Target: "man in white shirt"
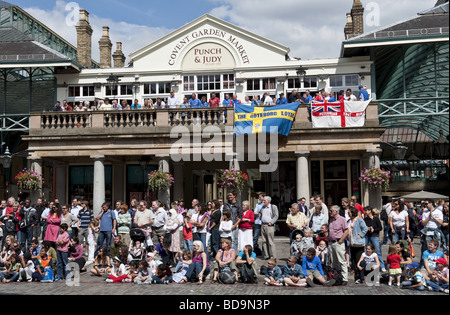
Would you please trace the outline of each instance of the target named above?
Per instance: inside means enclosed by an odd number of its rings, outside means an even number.
[[[180,103],[178,98],[175,95],[174,89],[170,91],[170,96],[168,98],[167,104],[169,108],[174,109],[179,108]]]
[[[152,225],[152,238],[153,242],[156,246],[159,242],[160,237],[165,235],[164,226],[167,219],[168,218],[167,213],[162,207],[161,203],[158,201],[153,201],[152,204],[152,209],[155,215],[155,217],[154,221]]]
[[[255,252],[258,256],[262,254],[262,252],[260,248],[259,247],[258,241],[261,234],[262,225],[261,216],[260,217],[262,207],[264,206],[264,201],[265,193],[260,193],[258,197],[259,199],[259,203],[255,206],[254,213],[255,220],[253,230],[253,252]]]
[[[268,94],[270,93],[265,93],[264,98],[265,96],[264,101],[264,105],[267,106],[273,106],[274,104],[273,98]]]
[[[351,89],[347,89],[345,99],[347,101],[357,101],[357,97],[353,94]]]
[[[421,223],[424,227],[422,230],[422,234],[426,234],[427,245],[431,239],[436,238],[440,243],[438,247],[441,245],[442,237],[443,236],[440,228],[443,223],[443,213],[439,208],[435,208],[434,200],[427,200],[427,209],[422,214],[422,219]]]
[[[324,216],[324,220],[323,224],[328,224],[329,220],[329,211],[327,205],[323,203],[323,201],[322,196],[318,195],[316,196],[315,197],[315,205],[320,205],[322,208],[322,213]]]

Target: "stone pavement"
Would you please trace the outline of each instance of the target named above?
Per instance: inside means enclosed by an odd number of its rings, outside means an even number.
[[[263,276],[259,275],[259,281],[257,285],[245,285],[241,284],[233,285],[212,284],[208,279],[203,285],[191,284],[148,285],[142,286],[131,284],[107,284],[103,278],[94,277],[87,273],[82,273],[79,283],[69,283],[63,282],[46,284],[36,283],[26,283],[0,284],[0,295],[63,295],[144,295],[167,296],[188,296],[192,297],[213,296],[255,297],[273,296],[310,295],[335,295],[339,296],[356,295],[429,295],[445,296],[443,293],[421,292],[401,289],[395,286],[390,287],[383,283],[378,287],[370,287],[364,284],[356,285],[352,276],[349,276],[349,284],[344,287],[336,287],[326,288],[319,285],[313,288],[270,287],[263,284]],[[289,239],[285,237],[276,237],[277,252],[280,266],[286,264],[289,251]],[[259,266],[267,263],[258,256],[257,262]],[[420,253],[418,240],[415,240],[416,253]],[[389,246],[383,246],[384,257]]]

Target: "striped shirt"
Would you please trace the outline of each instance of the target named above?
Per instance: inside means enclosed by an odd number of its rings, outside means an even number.
[[[86,211],[82,210],[80,210],[78,214],[79,224],[79,228],[82,229],[86,229],[88,228],[91,221],[94,217],[93,215],[93,211],[86,209]]]

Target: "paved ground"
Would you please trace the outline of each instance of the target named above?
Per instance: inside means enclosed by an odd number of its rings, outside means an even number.
[[[175,284],[165,285],[159,285],[141,286],[130,284],[106,284],[102,278],[94,277],[87,273],[82,273],[80,282],[78,286],[71,286],[65,282],[48,284],[30,283],[0,284],[0,294],[17,295],[110,295],[146,295],[169,296],[188,296],[192,297],[211,296],[259,297],[270,296],[311,295],[416,295],[433,295],[444,296],[444,294],[429,292],[421,292],[400,289],[394,286],[390,287],[383,283],[378,287],[370,287],[366,285],[355,285],[351,275],[348,286],[326,288],[319,286],[312,288],[302,288],[270,287],[263,285],[262,276],[260,276],[258,285],[230,285],[212,284],[208,281],[202,285],[191,284],[179,285]],[[280,257],[279,264],[285,264],[287,259],[286,255],[282,253],[288,253],[289,243],[288,238],[278,237],[276,239],[278,257]],[[420,253],[418,245],[418,240],[415,240],[416,253]],[[257,261],[260,266],[266,262],[258,258]],[[383,253],[387,250],[387,246],[383,246]]]

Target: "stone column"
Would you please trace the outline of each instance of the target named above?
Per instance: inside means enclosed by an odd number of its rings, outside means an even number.
[[[310,151],[299,151],[295,152],[296,158],[296,164],[297,180],[296,184],[297,194],[297,200],[304,197],[309,203],[310,195],[310,191],[309,168],[309,159]]]
[[[159,170],[168,173],[170,172],[169,157],[170,156],[162,156],[160,157],[159,158]],[[170,201],[171,203],[170,196],[170,187],[169,189],[161,191],[158,192],[158,196],[161,201],[166,204],[166,206],[170,207]]]
[[[363,199],[362,197],[363,206],[369,206],[381,210],[382,206],[382,188],[375,189],[363,187]],[[373,167],[380,168],[380,158],[382,151],[378,149],[373,150],[368,150],[366,154],[363,157],[362,161],[362,165],[363,169],[369,169]]]
[[[62,204],[66,204],[67,202],[67,182],[66,180],[67,166],[62,164],[58,164],[54,165],[54,170],[53,175],[55,178],[55,190],[54,195],[55,193],[55,198],[59,199],[60,203]]]
[[[105,156],[94,156],[90,157],[94,160],[94,186],[93,190],[94,198],[93,204],[94,216],[98,216],[100,213],[102,204],[106,201],[105,192],[105,166],[104,168]]]
[[[33,159],[35,160],[31,160],[31,170],[32,170],[39,174],[43,177],[44,176],[43,171],[43,160],[41,159]],[[31,203],[34,205],[39,197],[43,197],[43,192],[42,181],[38,189],[35,191],[31,191],[30,195]]]
[[[183,181],[184,175],[184,168],[183,170],[184,163],[180,162],[178,163],[174,163],[174,180],[175,178],[174,187],[174,200],[177,200],[184,199],[184,184],[183,186],[184,180]]]

